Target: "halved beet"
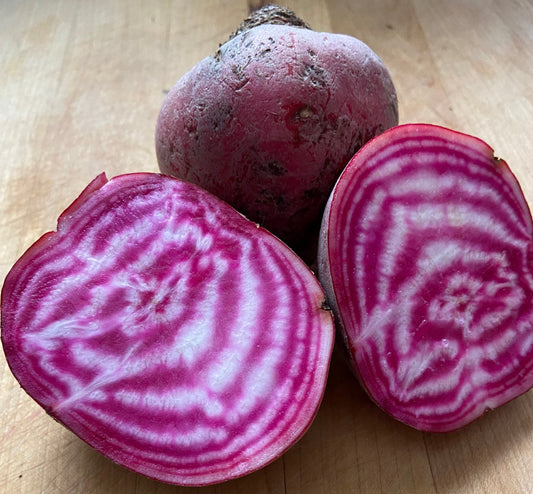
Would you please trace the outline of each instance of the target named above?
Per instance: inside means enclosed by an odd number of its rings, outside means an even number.
[[[117,463],[155,479],[182,485],[203,485],[231,479],[259,469],[283,453],[300,438],[311,423],[323,395],[334,335],[331,313],[323,309],[324,294],[316,278],[296,255],[277,239],[219,200],[198,187],[162,175],[139,173],[107,179],[101,174],[59,218],[57,232],[47,233],[26,252],[10,271],[3,286],[1,312],[2,340],[7,360],[18,382],[45,410],[93,447]]]
[[[332,192],[323,221],[319,253],[319,274],[345,340],[357,376],[373,400],[395,418],[419,430],[446,431],[456,429],[525,392],[533,386],[533,291],[531,215],[518,183],[505,162],[494,157],[492,148],[477,138],[432,125],[413,124],[396,127],[370,142],[350,162]]]

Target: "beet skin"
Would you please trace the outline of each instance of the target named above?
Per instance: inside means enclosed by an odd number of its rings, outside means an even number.
[[[180,79],[167,96],[162,106],[156,128],[156,152],[161,171],[200,185],[229,203],[250,219],[265,227],[295,248],[302,244],[317,229],[325,202],[339,174],[356,151],[371,138],[398,123],[398,111],[396,93],[387,69],[375,53],[361,41],[346,35],[315,32],[308,28],[285,25],[262,24],[237,33],[219,49],[215,56],[205,58]]]

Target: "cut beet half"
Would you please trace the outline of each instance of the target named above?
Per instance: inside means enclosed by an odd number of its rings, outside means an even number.
[[[533,316],[532,223],[529,210],[518,183],[505,162],[494,157],[492,148],[477,138],[432,125],[412,124],[397,127],[376,138],[355,155],[339,179],[330,197],[323,220],[319,252],[319,275],[345,340],[356,375],[372,399],[384,410],[400,421],[420,430],[442,432],[456,429],[525,392],[533,386]]]
[[[19,259],[6,278],[2,293],[1,318],[3,346],[10,368],[21,385],[47,412],[104,455],[127,468],[165,482],[184,485],[206,485],[231,479],[257,470],[281,455],[303,435],[316,413],[324,391],[334,335],[331,313],[323,309],[324,294],[316,278],[300,259],[280,241],[207,192],[190,184],[157,174],[139,173],[119,176],[109,181],[101,174],[59,218],[57,231],[46,234]]]

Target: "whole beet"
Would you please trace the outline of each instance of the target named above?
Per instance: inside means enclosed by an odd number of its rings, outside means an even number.
[[[279,7],[267,7],[251,15],[214,56],[203,59],[177,82],[163,102],[156,127],[156,152],[161,172],[198,184],[223,199],[249,218],[272,232],[298,251],[309,241],[318,229],[323,208],[338,176],[354,153],[367,141],[398,123],[398,109],[396,93],[388,71],[376,54],[364,43],[348,35],[314,32],[291,12]]]

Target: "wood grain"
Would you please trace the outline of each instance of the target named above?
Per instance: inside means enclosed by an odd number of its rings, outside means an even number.
[[[57,216],[97,174],[104,170],[109,176],[136,171],[158,171],[153,143],[155,121],[165,92],[197,61],[215,51],[249,11],[264,2],[227,0],[163,1],[92,0],[76,2],[62,0],[0,2],[0,274],[2,279],[23,251],[43,233],[54,228]],[[0,356],[0,493],[30,493],[240,493],[335,494],[356,493],[523,494],[533,492],[533,392],[528,393],[457,432],[441,435],[419,433],[391,420],[368,400],[346,367],[340,352],[336,349],[323,405],[311,429],[296,446],[268,467],[245,478],[212,487],[191,489],[169,486],[142,477],[113,464],[48,417],[17,385],[4,359]],[[428,122],[445,125],[484,138],[510,165],[520,181],[528,201],[533,205],[533,83],[533,2],[524,0],[357,0],[294,0],[285,3],[318,30],[341,32],[359,37],[373,48],[387,64],[398,90],[401,122]]]

